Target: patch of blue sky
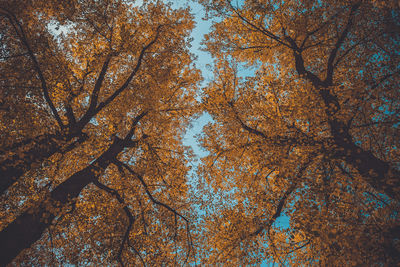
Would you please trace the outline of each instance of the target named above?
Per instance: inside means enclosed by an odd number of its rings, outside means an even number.
[[[196,57],[195,64],[197,68],[201,70],[204,79],[201,86],[204,86],[212,80],[212,74],[210,66],[212,65],[213,60],[210,54],[201,49],[201,43],[205,34],[209,32],[211,28],[211,22],[203,19],[205,12],[204,8],[199,4],[193,2],[179,1],[171,1],[173,7],[178,8],[190,6],[193,15],[196,23],[195,27],[191,34],[192,41],[191,44],[191,51]],[[211,117],[208,113],[204,113],[196,119],[192,121],[191,126],[186,132],[183,142],[185,146],[189,146],[193,149],[196,159],[206,156],[207,152],[203,149],[202,149],[197,140],[197,136],[199,136],[204,126],[208,123],[212,121]],[[191,172],[195,171],[194,167]]]
[[[97,120],[96,117],[93,117],[89,122],[94,125],[97,126],[99,125]]]

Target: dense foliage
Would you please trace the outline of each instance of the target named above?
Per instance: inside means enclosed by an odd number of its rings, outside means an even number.
[[[181,141],[185,129],[196,108],[195,92],[200,76],[192,63],[192,56],[188,50],[189,34],[194,24],[188,10],[176,10],[160,2],[145,2],[140,7],[129,1],[2,1],[0,10],[2,27],[1,68],[1,92],[3,96],[2,125],[2,174],[1,243],[2,265],[11,261],[15,264],[32,265],[86,264],[95,265],[120,262],[154,265],[186,262],[192,247],[189,229],[190,207],[187,198],[186,176],[190,154]]]
[[[0,264],[18,266],[77,265],[112,266],[117,265],[170,266],[190,264],[238,266],[272,262],[282,266],[395,266],[400,260],[400,154],[399,150],[400,106],[400,8],[395,1],[341,1],[197,0],[205,9],[214,26],[204,38],[204,49],[214,57],[213,80],[200,89],[201,73],[195,66],[190,44],[194,20],[189,8],[176,8],[162,1],[100,0],[34,1],[0,0],[0,202]],[[208,154],[201,161],[196,174],[190,172],[193,154],[182,140],[191,121],[204,111],[213,117],[198,139]]]

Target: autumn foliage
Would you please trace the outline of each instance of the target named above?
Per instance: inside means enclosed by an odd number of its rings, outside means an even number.
[[[255,264],[267,259],[282,265],[298,266],[309,265],[349,266],[394,265],[400,261],[398,204],[400,199],[399,150],[399,48],[399,9],[365,1],[246,1],[240,5],[233,1],[200,1],[208,8],[209,16],[218,18],[211,33],[206,36],[204,44],[216,59],[214,80],[203,92],[203,104],[214,120],[205,128],[202,143],[211,153],[203,161],[199,174],[212,192],[210,198],[215,200],[214,194],[229,194],[231,202],[219,201],[219,211],[205,217],[204,226],[207,230],[203,241],[207,246],[203,262],[238,264]],[[283,222],[276,222],[282,216]]]
[[[12,261],[17,264],[39,265],[120,263],[156,265],[185,262],[191,254],[190,207],[186,197],[187,192],[186,177],[190,153],[181,143],[182,135],[196,107],[195,93],[200,76],[192,63],[192,56],[188,50],[189,34],[194,24],[188,9],[173,10],[170,6],[157,2],[147,2],[140,6],[118,1],[69,1],[52,3],[36,1],[3,1],[1,8],[2,37],[6,42],[2,49],[2,92],[6,111],[2,112],[2,181],[3,189],[1,245],[2,265]]]
[[[204,37],[203,48],[214,57],[213,80],[201,87],[201,71],[196,68],[190,35],[195,23],[190,8],[176,8],[166,1],[73,0],[63,1],[0,1],[0,192],[0,264],[15,266],[75,265],[102,266],[130,266],[221,265],[234,266],[275,263],[281,266],[394,266],[400,262],[400,154],[399,150],[400,106],[399,84],[400,70],[400,8],[395,1],[260,1],[198,0],[204,7],[214,27]],[[195,172],[190,172],[195,157],[183,138],[191,122],[204,112],[213,117],[199,136],[199,142],[208,154],[202,158]]]

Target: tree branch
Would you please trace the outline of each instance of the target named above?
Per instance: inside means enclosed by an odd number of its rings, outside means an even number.
[[[75,118],[73,110],[71,104],[69,102],[65,102],[64,105],[66,110],[66,114],[68,121],[68,125],[71,126],[76,124],[76,118]]]
[[[295,128],[303,135],[304,138],[298,139],[293,137],[287,136],[280,136],[280,135],[273,137],[268,136],[264,133],[256,129],[249,126],[242,121],[234,106],[232,101],[228,101],[228,104],[232,109],[234,113],[242,128],[250,133],[259,136],[269,143],[270,144],[278,146],[297,145],[295,144],[302,145],[314,145],[321,142],[315,140],[311,137],[307,136],[304,132],[302,132],[294,126],[290,127]]]
[[[351,27],[353,24],[353,19],[355,14],[357,10],[360,6],[362,2],[359,2],[353,5],[352,4],[350,11],[349,18],[345,27],[335,45],[329,56],[327,66],[327,72],[326,77],[324,82],[329,85],[331,85],[333,80],[334,65],[334,61],[338,52],[349,32]]]
[[[129,221],[129,223],[125,232],[123,236],[121,244],[119,250],[118,249],[117,259],[121,266],[125,266],[124,265],[122,258],[122,254],[125,243],[129,243],[129,234],[132,226],[135,221],[135,217],[133,216],[126,203],[119,193],[116,190],[109,187],[101,183],[97,180],[96,179],[93,183],[99,188],[105,191],[115,197],[119,203],[123,205],[123,209]],[[136,252],[145,267],[144,259],[143,261],[143,259],[136,249],[131,245],[131,246],[135,252]]]
[[[287,200],[294,190],[296,189],[300,179],[303,175],[304,171],[308,168],[312,161],[314,155],[311,155],[307,162],[302,165],[299,169],[297,174],[294,180],[287,190],[285,192],[281,198],[272,217],[266,223],[262,225],[255,231],[248,236],[256,236],[266,229],[270,229],[270,228],[275,222],[277,218],[281,216],[282,211],[285,205]]]
[[[133,170],[129,165],[120,161],[116,161],[115,164],[122,166],[129,172],[133,175],[138,178],[139,182],[140,181],[144,188],[146,193],[152,202],[165,208],[175,214],[181,218],[186,222],[189,222],[186,218],[174,209],[172,208],[168,205],[156,200],[150,192],[148,188],[148,186],[141,175]]]
[[[124,141],[127,142],[134,142],[130,140],[134,134],[137,125],[142,118],[148,114],[148,111],[143,111],[138,115],[136,116],[132,122],[131,127],[127,135],[125,136]],[[131,147],[131,145],[129,144],[125,145],[128,147]],[[135,143],[134,145],[136,145]]]
[[[156,35],[152,41],[144,47],[142,49],[138,58],[138,60],[133,70],[122,86],[120,87],[110,96],[103,102],[102,102],[97,105],[99,91],[101,87],[103,81],[108,68],[109,63],[113,55],[111,53],[103,64],[102,69],[97,80],[91,96],[90,105],[86,112],[79,121],[73,131],[77,132],[81,131],[90,120],[94,117],[104,108],[108,105],[127,88],[130,82],[138,71],[142,63],[145,52],[156,42],[159,36],[160,30],[163,25],[158,25]]]
[[[305,46],[306,41],[307,43],[308,38],[324,28],[324,27],[328,25],[328,23],[339,15],[339,12],[337,12],[328,19],[325,21],[319,26],[310,32],[307,32],[306,36],[303,41],[301,45],[300,44],[300,49],[303,49]]]
[[[264,28],[258,26],[253,23],[241,15],[239,11],[234,7],[230,1],[228,1],[228,3],[232,11],[243,21],[249,25],[254,29],[260,32],[266,36],[287,47],[293,49],[293,47],[282,41],[280,37],[277,36],[271,32]]]
[[[97,79],[90,98],[90,104],[87,113],[91,114],[92,113],[94,112],[97,106],[98,96],[103,82],[111,60],[112,56],[110,53],[106,58],[104,62],[101,70]]]
[[[188,238],[188,249],[186,261],[187,261],[190,254],[191,249],[192,245],[191,237],[190,233],[189,220],[182,215],[174,209],[172,208],[168,205],[155,199],[149,190],[148,187],[147,183],[145,182],[143,177],[138,173],[133,170],[129,165],[118,160],[115,160],[114,164],[124,167],[128,172],[136,177],[140,182],[144,188],[145,191],[148,196],[153,203],[157,205],[161,206],[170,211],[176,216],[178,216],[183,219],[186,223],[187,234]]]
[[[61,119],[50,97],[48,87],[42,71],[36,57],[29,44],[22,26],[15,15],[10,11],[1,6],[1,9],[7,13],[5,15],[9,20],[17,34],[20,39],[25,46],[28,54],[33,63],[35,69],[39,77],[41,83],[41,87],[43,91],[44,97],[52,112],[58,124],[61,129],[65,128],[65,125],[63,124]]]
[[[134,68],[122,86],[119,88],[109,97],[103,102],[101,102],[95,110],[94,114],[92,115],[94,116],[99,112],[106,106],[111,102],[126,89],[131,81],[138,71],[142,63],[145,53],[157,40],[159,36],[160,32],[161,29],[163,25],[159,25],[156,30],[156,34],[153,40],[150,42],[144,47],[142,49],[140,53],[136,64]]]

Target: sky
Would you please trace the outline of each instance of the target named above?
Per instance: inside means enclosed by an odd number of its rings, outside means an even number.
[[[195,16],[196,26],[191,35],[193,39],[191,51],[197,56],[196,65],[201,71],[204,79],[201,85],[203,88],[212,78],[212,73],[210,69],[207,65],[212,65],[213,59],[209,53],[201,50],[201,43],[205,34],[209,33],[211,26],[211,22],[203,20],[204,15],[205,17],[205,12],[202,6],[196,3],[189,3],[192,10],[192,14]],[[197,119],[192,122],[192,127],[188,129],[188,130],[184,138],[184,144],[192,147],[194,152],[198,158],[203,157],[208,153],[199,146],[195,136],[201,133],[202,129],[204,125],[211,121],[211,117],[207,114],[203,114],[200,118]],[[181,5],[184,2],[180,2]]]

